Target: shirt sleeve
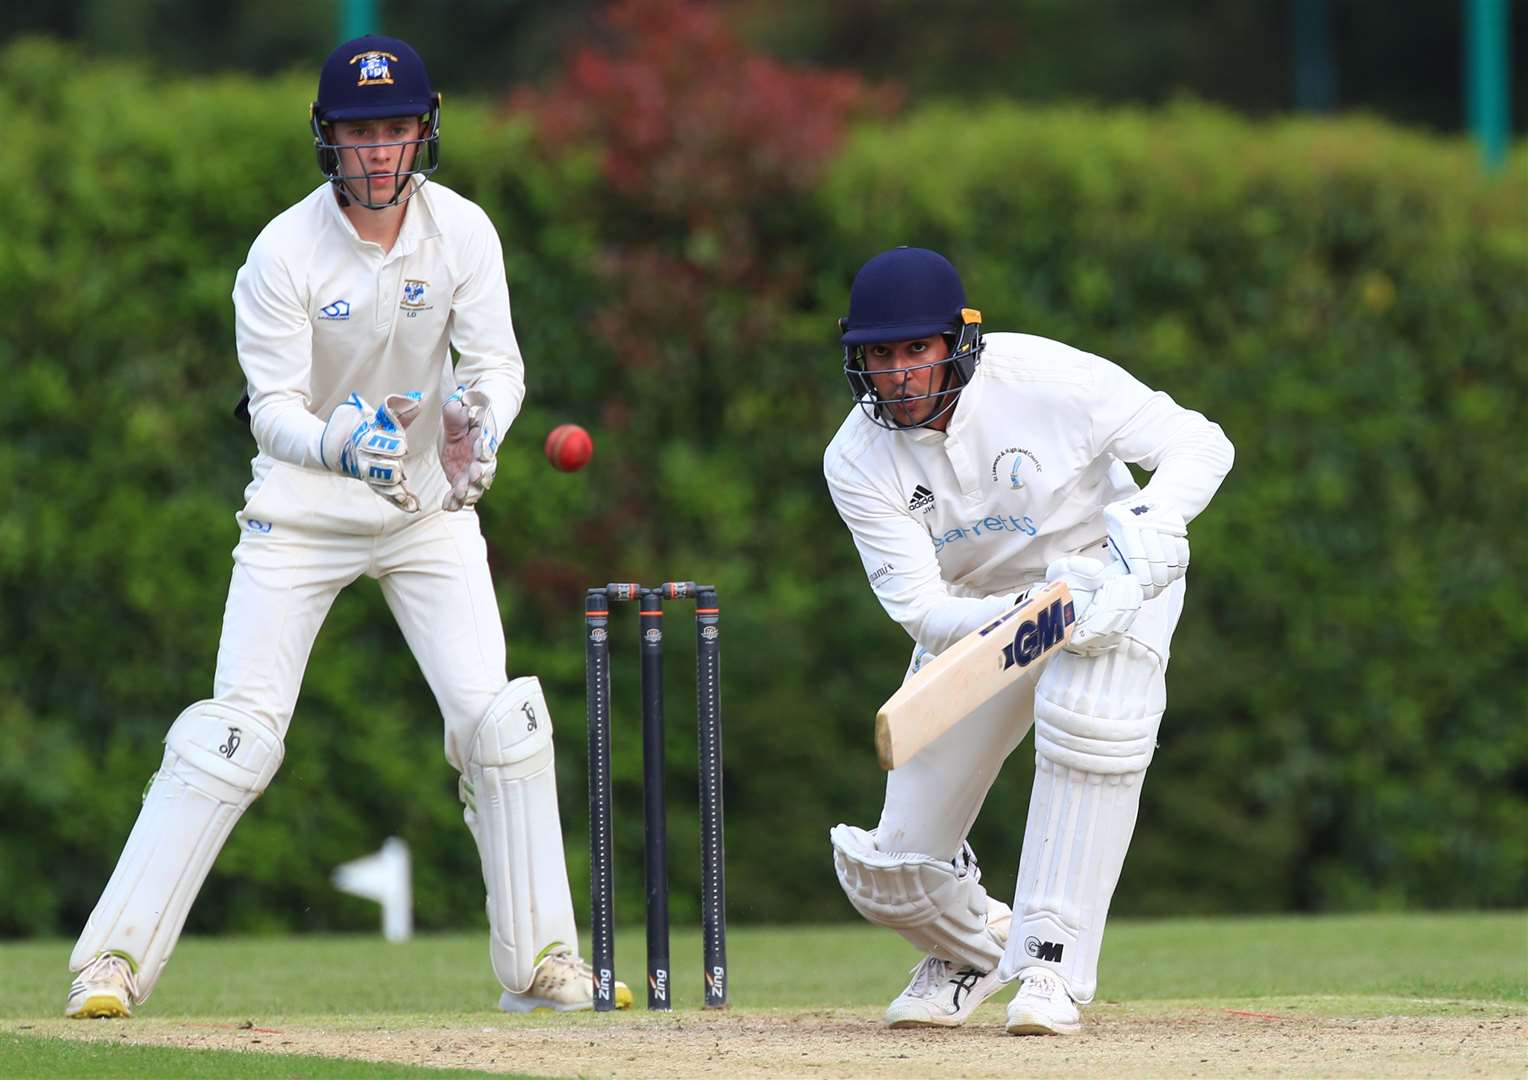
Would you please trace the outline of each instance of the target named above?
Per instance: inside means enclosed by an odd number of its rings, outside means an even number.
[[[237,276],[234,289],[236,348],[247,386],[251,427],[258,446],[274,459],[305,467],[322,468],[320,445],[324,422],[309,411],[312,352],[312,324],[287,267],[257,242]]]
[[[1234,459],[1234,448],[1219,426],[1198,412],[1179,406],[1168,394],[1150,389],[1122,368],[1102,358],[1094,357],[1099,377],[1096,383],[1098,394],[1091,412],[1093,437],[1098,455],[1108,454],[1151,471],[1153,475],[1143,492],[1155,501],[1178,510],[1187,522],[1197,516],[1208,504],[1229,471]]]
[[[836,508],[853,537],[873,592],[891,618],[903,627],[914,641],[935,654],[944,650],[1013,605],[1018,594],[983,597],[953,596],[942,578],[933,543],[925,528],[903,509],[878,495],[868,484],[857,483],[829,470],[826,477]]]
[[[457,383],[481,391],[488,397],[501,437],[518,415],[525,395],[524,364],[513,329],[502,248],[499,237],[487,215],[477,210],[464,247],[462,276],[452,297],[452,343],[459,355],[455,370]]]

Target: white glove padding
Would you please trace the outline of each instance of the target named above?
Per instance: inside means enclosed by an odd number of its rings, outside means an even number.
[[[334,409],[321,436],[320,449],[322,463],[332,471],[363,480],[378,494],[406,512],[413,513],[420,509],[419,501],[407,486],[402,461],[408,450],[406,430],[420,412],[419,394],[391,394],[375,410],[354,391],[347,400]]]
[[[1145,599],[1151,599],[1186,573],[1189,561],[1186,523],[1178,511],[1139,496],[1111,504],[1103,510],[1108,535],[1144,590]]]
[[[459,388],[444,404],[439,446],[441,463],[446,477],[451,486],[443,502],[443,510],[454,512],[474,505],[490,487],[496,473],[496,454],[498,446],[498,431],[487,396],[481,392]]]
[[[1141,585],[1118,562],[1107,566],[1097,560],[1080,555],[1057,559],[1047,568],[1046,581],[1065,580],[1072,594],[1076,618],[1071,637],[1065,647],[1069,651],[1088,656],[1098,655],[1115,648],[1122,642],[1142,604],[1144,595]]]

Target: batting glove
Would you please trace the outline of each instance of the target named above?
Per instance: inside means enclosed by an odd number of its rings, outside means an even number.
[[[1047,569],[1046,582],[1065,581],[1071,593],[1077,618],[1070,638],[1064,647],[1071,652],[1087,656],[1095,656],[1114,649],[1124,640],[1143,602],[1143,589],[1119,562],[1107,566],[1098,560],[1082,556],[1071,556],[1053,561]]]
[[[1143,590],[1146,599],[1150,599],[1185,574],[1189,563],[1189,549],[1186,524],[1180,512],[1139,496],[1111,504],[1103,511],[1108,534]]]
[[[415,514],[420,508],[419,500],[407,486],[402,460],[408,452],[407,429],[420,412],[419,394],[391,394],[375,410],[354,392],[332,412],[320,440],[321,462],[330,470],[365,482],[379,495],[406,512]]]
[[[451,486],[443,502],[443,509],[452,512],[474,505],[490,487],[496,474],[496,455],[498,447],[498,431],[487,396],[481,392],[459,387],[443,405],[439,450],[444,473]]]

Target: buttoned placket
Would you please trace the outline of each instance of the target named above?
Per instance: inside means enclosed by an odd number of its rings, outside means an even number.
[[[982,493],[980,486],[980,475],[967,443],[956,434],[947,433],[944,448],[946,456],[959,485],[963,498],[969,501],[980,500]]]
[[[391,251],[381,257],[376,272],[376,316],[373,328],[380,333],[389,332],[397,313],[398,298],[401,293],[402,260],[400,236]]]
[[[399,234],[390,250],[383,255],[377,269],[377,309],[375,327],[377,332],[390,333],[399,315],[405,259],[412,255],[418,247],[419,230],[423,227],[417,218],[417,210],[411,206],[404,219]],[[415,199],[422,198],[416,194]]]
[[[981,485],[981,475],[967,442],[962,436],[970,425],[961,423],[960,408],[957,404],[955,414],[944,432],[929,428],[917,429],[907,432],[915,441],[937,449],[943,454],[957,483],[963,499],[968,502],[980,501],[984,495]]]
[[[410,228],[410,217],[406,215],[398,236],[390,250],[384,253],[380,244],[363,239],[336,202],[333,212],[366,261],[373,267],[375,288],[373,328],[374,332],[385,334],[390,333],[397,314],[402,282],[403,259],[417,247]]]

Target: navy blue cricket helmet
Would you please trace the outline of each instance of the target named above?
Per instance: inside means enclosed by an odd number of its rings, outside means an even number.
[[[423,60],[412,47],[400,39],[370,34],[342,44],[331,53],[321,69],[317,98],[312,104],[310,120],[320,170],[335,187],[343,204],[354,200],[372,210],[405,202],[418,187],[413,178],[427,179],[439,167],[440,95],[433,91]],[[410,161],[407,154],[400,157],[399,168],[390,181],[379,181],[365,173],[345,174],[340,148],[334,141],[331,126],[334,122],[372,120],[398,117],[418,117],[425,125],[420,138],[404,142],[415,149]],[[351,164],[359,166],[358,155],[350,154]],[[351,147],[360,149],[383,144],[372,143]]]
[[[844,352],[844,371],[855,398],[873,421],[889,429],[903,427],[890,416],[865,369],[865,347],[872,344],[898,342],[942,335],[951,343],[950,356],[924,366],[945,368],[939,388],[919,397],[897,399],[900,404],[932,399],[940,403],[928,418],[913,426],[927,427],[953,410],[960,391],[973,375],[982,351],[980,312],[967,306],[966,292],[956,269],[945,257],[929,249],[903,246],[880,253],[866,262],[856,274],[850,292],[849,315],[838,320]]]

